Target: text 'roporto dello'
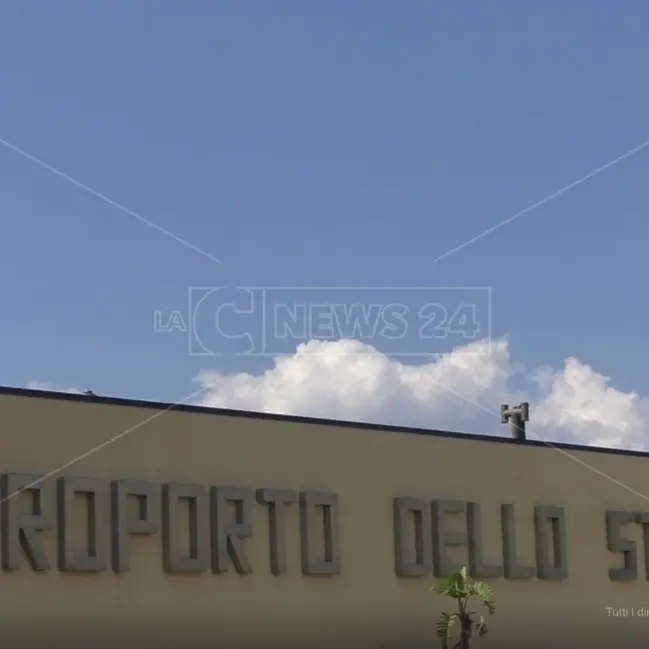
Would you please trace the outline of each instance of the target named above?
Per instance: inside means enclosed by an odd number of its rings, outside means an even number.
[[[131,564],[131,540],[133,536],[154,537],[161,546],[162,571],[169,573],[224,573],[230,571],[243,575],[265,570],[277,576],[287,572],[287,535],[298,532],[301,572],[308,576],[339,575],[344,565],[341,555],[341,535],[367,533],[367,529],[339,529],[339,495],[327,491],[237,487],[71,477],[43,480],[40,475],[2,474],[1,547],[2,570],[9,572],[20,569],[26,561],[36,571],[60,570],[74,572],[127,572]],[[516,511],[512,504],[500,504],[500,563],[487,563],[484,559],[480,503],[455,500],[427,500],[399,497],[392,499],[392,518],[394,562],[391,568],[400,578],[446,577],[460,566],[449,559],[452,548],[461,548],[472,575],[479,578],[538,579],[560,581],[569,577],[565,515],[563,507],[542,505],[533,507],[535,560],[523,563],[517,549]],[[623,526],[636,523],[649,530],[649,514],[611,511],[605,513],[606,542],[609,551],[621,555],[621,566],[609,568],[610,580],[627,581],[638,579],[638,553],[635,542],[625,539]],[[253,565],[249,557],[250,544],[261,536],[268,549],[266,565]],[[649,533],[644,534],[646,578],[649,579]],[[297,508],[297,530],[291,530],[287,515],[291,508]],[[48,555],[47,535],[55,535],[56,557]],[[265,525],[254,524],[260,509],[264,512]],[[78,521],[85,521],[80,534]],[[354,503],[344,502],[347,509]]]

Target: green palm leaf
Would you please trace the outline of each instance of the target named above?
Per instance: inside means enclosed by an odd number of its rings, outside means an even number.
[[[452,575],[436,584],[431,590],[456,601],[457,612],[450,614],[445,612],[441,614],[436,624],[437,636],[443,649],[448,649],[450,640],[455,629],[459,627],[460,640],[453,646],[463,649],[467,649],[473,636],[481,637],[487,633],[487,628],[485,618],[479,611],[468,611],[469,601],[479,600],[481,609],[486,609],[489,616],[495,615],[496,607],[493,592],[490,586],[484,582],[469,579],[467,567],[463,567]]]

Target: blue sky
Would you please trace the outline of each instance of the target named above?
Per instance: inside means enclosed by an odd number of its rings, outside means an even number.
[[[258,372],[272,365],[272,358],[189,356],[186,335],[153,333],[153,312],[186,309],[189,286],[263,286],[492,287],[492,336],[510,335],[512,355],[525,366],[560,365],[571,355],[612,377],[619,390],[645,393],[646,303],[649,147],[436,264],[433,259],[649,139],[649,91],[646,82],[648,3],[588,1],[393,2],[203,1],[143,3],[24,0],[3,5],[0,15],[1,88],[0,138],[220,259],[220,265],[4,145],[0,146],[2,313],[0,324],[0,383],[21,386],[34,379],[121,396],[170,400],[185,398],[200,370]],[[409,337],[403,347],[415,351],[419,341]],[[385,340],[368,341],[384,352]]]

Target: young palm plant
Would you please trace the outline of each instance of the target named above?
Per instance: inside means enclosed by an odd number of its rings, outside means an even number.
[[[436,625],[438,637],[443,649],[449,649],[452,637],[456,629],[459,636],[458,642],[452,645],[452,649],[470,649],[470,644],[476,633],[479,638],[487,633],[486,619],[482,613],[485,609],[490,617],[495,614],[495,604],[490,586],[483,582],[469,579],[467,568],[463,567],[448,578],[434,586],[432,590],[455,601],[457,605],[457,613],[442,613]],[[480,603],[475,611],[469,607],[474,600]]]

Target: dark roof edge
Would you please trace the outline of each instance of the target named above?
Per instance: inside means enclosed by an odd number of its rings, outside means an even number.
[[[339,427],[360,430],[370,430],[453,439],[460,439],[472,441],[505,444],[516,444],[521,446],[550,448],[566,451],[578,451],[649,458],[649,452],[612,448],[597,447],[576,444],[547,442],[527,439],[522,442],[510,437],[416,428],[309,417],[217,408],[179,403],[170,403],[93,395],[0,386],[0,395],[99,404],[164,411],[172,411],[199,414],[295,423],[306,423],[314,425]]]

